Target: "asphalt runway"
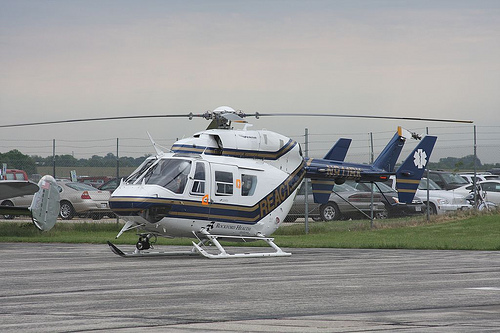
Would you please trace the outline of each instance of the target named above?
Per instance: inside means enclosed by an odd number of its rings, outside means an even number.
[[[1,266],[0,289],[0,332],[136,332],[145,330],[167,332],[472,332],[498,332],[500,328],[500,252],[394,250],[286,249],[294,254],[290,257],[211,260],[199,257],[122,258],[113,254],[106,245],[72,244],[20,244],[0,243]]]

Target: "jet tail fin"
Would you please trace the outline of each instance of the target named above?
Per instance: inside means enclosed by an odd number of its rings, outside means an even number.
[[[399,201],[402,202],[411,203],[429,160],[436,141],[438,137],[432,136],[425,136],[422,140],[407,158],[404,163],[400,166],[396,172],[396,186],[398,193]]]
[[[390,141],[374,162],[373,165],[374,168],[384,170],[388,172],[393,172],[398,158],[400,154],[406,140],[402,132],[403,131],[401,127],[398,127],[398,130]]]
[[[327,160],[344,161],[351,143],[353,139],[344,138],[340,138],[325,156],[324,159]]]

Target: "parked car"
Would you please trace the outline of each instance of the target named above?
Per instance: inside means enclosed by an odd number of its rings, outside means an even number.
[[[27,173],[23,170],[17,169],[6,169],[4,174],[3,175],[0,167],[0,179],[5,180],[23,180],[28,181],[28,177]]]
[[[29,207],[30,206],[34,195],[22,195],[24,196],[19,196],[5,199],[1,200],[0,205],[5,206],[27,207]],[[16,215],[3,215],[4,219],[14,219]]]
[[[112,178],[114,179],[109,180],[103,184],[98,187],[99,190],[108,191],[111,193],[120,185],[120,180],[116,178]]]
[[[476,182],[484,181],[489,180],[500,180],[500,176],[491,174],[492,173],[486,172],[488,173],[476,173]],[[459,175],[469,183],[472,184],[473,182],[474,177],[474,173],[464,173]]]
[[[33,195],[25,195],[23,196],[18,196],[16,197],[3,199],[0,203],[0,205],[5,206],[14,206],[29,207],[32,201]],[[0,167],[0,180],[21,180],[28,181],[28,177],[27,173],[23,170],[17,169],[6,169],[3,175]],[[4,215],[4,219],[12,219],[16,216],[12,215]]]
[[[342,218],[357,217],[365,217],[363,213],[370,215],[371,199],[371,192],[360,191],[346,184],[339,185],[335,185],[329,199],[328,203],[320,205],[314,202],[311,183],[307,181],[308,187],[308,197],[309,215],[312,219],[327,221],[338,220]],[[305,211],[305,183],[302,183],[289,213],[285,220],[287,222],[292,222],[300,217],[304,217]],[[374,193],[373,206],[374,218],[387,218],[387,211],[382,200],[382,196],[378,193]]]
[[[484,181],[477,182],[484,194],[484,200],[487,201],[492,202],[498,206],[500,206],[500,180],[488,180]],[[467,196],[469,194],[473,192],[473,184],[468,184],[470,185],[463,186],[454,190],[454,192],[458,194]]]
[[[60,217],[67,220],[72,219],[75,215],[82,216],[89,216],[94,219],[99,219],[106,215],[111,217],[115,214],[110,210],[108,201],[110,197],[110,192],[97,189],[87,184],[77,182],[59,181],[57,182],[60,193]]]
[[[473,208],[467,201],[465,196],[454,192],[441,189],[436,183],[429,179],[429,210],[430,214],[442,214],[459,210],[463,210]],[[416,195],[422,199],[426,204],[427,200],[427,179],[423,177],[419,184],[419,186]]]
[[[425,205],[427,205],[427,183],[429,184],[429,214],[443,214],[459,210],[463,210],[473,208],[467,201],[465,195],[444,190],[438,186],[435,182],[430,179],[427,182],[427,178],[422,178],[415,195],[422,200]],[[396,178],[392,175],[386,183],[396,190]]]
[[[420,198],[416,196],[410,204],[403,203],[399,202],[398,193],[393,188],[382,182],[375,182],[373,188],[374,192],[382,194],[382,200],[388,213],[388,217],[408,216],[411,215],[422,214],[425,212],[426,206]],[[350,180],[345,183],[359,190],[367,192],[371,192],[371,183],[358,183],[354,181]]]
[[[428,178],[436,183],[441,189],[446,190],[451,190],[468,184],[468,181],[464,179],[459,175],[455,173],[445,171],[441,171],[429,170],[428,173]],[[424,172],[424,177],[426,174]]]

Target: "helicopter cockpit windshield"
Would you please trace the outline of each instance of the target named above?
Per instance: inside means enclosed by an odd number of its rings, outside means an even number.
[[[130,175],[125,179],[125,182],[129,184],[133,184],[157,159],[153,157],[149,157]]]
[[[162,186],[175,193],[183,193],[188,179],[188,176],[191,170],[191,161],[183,159],[161,159],[147,171],[143,178],[146,184],[154,184]]]

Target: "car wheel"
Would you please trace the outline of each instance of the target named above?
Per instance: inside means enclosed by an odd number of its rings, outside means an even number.
[[[437,214],[437,210],[436,206],[432,203],[429,203],[429,214],[431,215],[435,215]],[[426,207],[427,209],[427,204]]]
[[[332,202],[328,202],[320,207],[320,215],[322,220],[325,221],[331,221],[340,219],[341,214],[337,204],[336,204]]]
[[[292,223],[296,221],[296,217],[289,215],[285,217],[284,222]]]
[[[64,201],[60,203],[60,217],[65,220],[69,220],[73,218],[75,213],[74,209],[70,202],[66,201]]]
[[[378,219],[387,219],[389,215],[387,209],[385,209],[376,213],[375,214],[375,218]]]
[[[5,206],[13,207],[15,205],[10,201],[5,201],[0,205]],[[13,215],[3,215],[4,217],[4,219],[14,219],[15,216]]]

